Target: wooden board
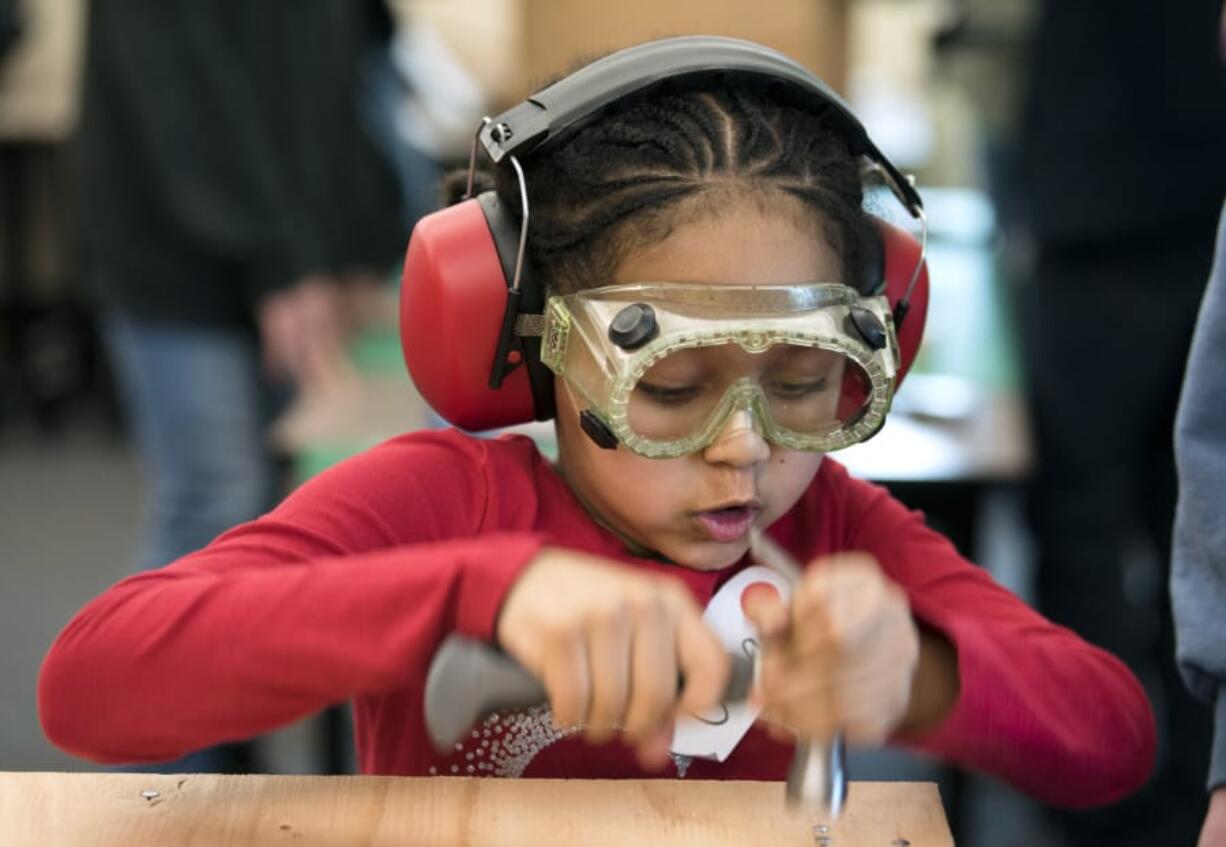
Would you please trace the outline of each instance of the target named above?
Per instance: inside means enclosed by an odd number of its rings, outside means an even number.
[[[823,844],[812,829],[816,822],[784,812],[782,784],[765,782],[518,780],[451,778],[331,777],[30,773],[0,773],[0,843],[8,847],[76,845],[137,847],[175,845],[210,847],[261,845],[359,845],[409,847],[413,845],[559,845],[589,847],[600,845],[769,845],[773,847],[944,847],[953,843],[934,783],[860,782],[850,786],[848,807]],[[141,792],[158,792],[148,800]]]

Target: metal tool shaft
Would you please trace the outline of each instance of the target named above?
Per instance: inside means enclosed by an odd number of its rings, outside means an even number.
[[[845,743],[841,732],[836,732],[829,745],[799,738],[787,778],[786,794],[789,805],[817,813],[832,820],[838,817],[846,800],[847,787],[845,767]],[[802,570],[791,554],[755,527],[751,532],[751,552],[759,563],[777,572],[795,586],[802,577]]]

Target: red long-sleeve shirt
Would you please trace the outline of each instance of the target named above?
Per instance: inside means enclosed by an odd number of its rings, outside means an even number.
[[[423,688],[428,665],[441,640],[453,630],[492,642],[497,611],[512,582],[544,544],[573,548],[675,576],[688,586],[701,606],[745,563],[709,573],[632,557],[615,536],[595,523],[528,439],[479,440],[448,430],[404,435],[342,463],[304,484],[268,516],[228,531],[207,547],[161,569],[128,577],[83,608],[60,634],[43,664],[39,689],[40,717],[49,739],[69,752],[100,762],[161,761],[226,740],[255,736],[341,701],[353,701],[358,760],[363,773],[517,775],[536,777],[650,777],[620,743],[594,747],[554,732],[540,709],[489,719],[445,757],[433,752],[423,725]],[[993,773],[1044,801],[1068,806],[1111,801],[1141,785],[1156,755],[1153,716],[1141,687],[1120,661],[1039,616],[878,487],[851,478],[828,458],[799,502],[769,532],[803,562],[839,550],[868,550],[907,594],[915,617],[949,639],[956,649],[962,690],[951,714],[934,731],[902,742],[972,769]],[[792,749],[754,728],[724,763],[695,759],[683,773],[691,778],[784,779]]]

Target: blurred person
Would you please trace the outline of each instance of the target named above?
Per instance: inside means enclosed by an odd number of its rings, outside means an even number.
[[[1200,847],[1226,847],[1226,397],[1226,251],[1226,207],[1224,207],[1217,238],[1217,255],[1193,338],[1175,429],[1175,449],[1179,478],[1179,495],[1173,539],[1171,586],[1179,667],[1190,690],[1213,707],[1214,733],[1207,787],[1211,794],[1209,808],[1201,834]]]
[[[1177,487],[1170,437],[1190,335],[1211,262],[1214,227],[1226,184],[1226,74],[1216,54],[1219,0],[1125,0],[1105,6],[1092,0],[1064,0],[1042,4],[1031,57],[1029,98],[1022,125],[1023,199],[1035,248],[1034,280],[1023,296],[1023,342],[1038,459],[1028,509],[1037,541],[1039,605],[1043,613],[1124,659],[1143,678],[1155,703],[1162,738],[1158,768],[1145,792],[1100,814],[1059,814],[1056,826],[1074,844],[1192,844],[1202,816],[1201,787],[1210,735],[1206,717],[1183,688],[1172,662],[1173,629],[1163,576],[1151,579],[1152,590],[1126,576],[1126,564],[1144,549],[1157,566],[1168,561]]]
[[[344,377],[345,291],[349,280],[370,278],[392,267],[406,236],[397,184],[360,124],[360,71],[370,41],[373,4],[341,0],[156,0],[96,0],[90,10],[84,109],[78,142],[84,236],[105,339],[138,450],[151,478],[151,511],[136,562],[138,569],[158,568],[271,507],[280,495],[276,465],[264,431],[291,391],[324,392]],[[192,770],[243,769],[249,762],[212,751],[179,766]]]

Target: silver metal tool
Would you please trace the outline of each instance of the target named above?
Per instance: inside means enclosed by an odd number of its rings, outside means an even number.
[[[845,744],[841,732],[837,732],[828,746],[799,738],[787,778],[786,794],[789,805],[817,813],[831,820],[839,817],[846,798],[847,786],[845,767]],[[801,580],[802,570],[791,554],[756,527],[750,530],[750,551],[759,563],[777,572],[794,585]]]
[[[542,683],[511,657],[489,644],[455,635],[446,638],[435,655],[427,676],[425,696],[425,717],[427,731],[436,750],[442,753],[449,751],[483,718],[497,712],[530,707],[546,702],[548,698]],[[753,661],[746,656],[730,655],[731,673],[723,695],[724,702],[738,702],[746,699],[753,684]],[[678,688],[682,688],[683,680],[678,679]]]

